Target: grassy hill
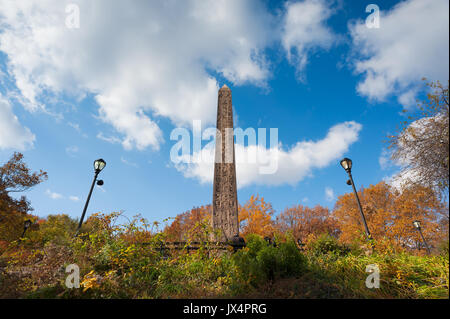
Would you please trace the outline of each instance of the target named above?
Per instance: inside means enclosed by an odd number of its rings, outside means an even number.
[[[371,253],[357,245],[345,247],[330,236],[324,235],[307,243],[304,249],[300,250],[289,235],[276,238],[276,248],[257,235],[247,235],[245,248],[233,253],[231,249],[227,251],[209,250],[205,245],[194,251],[186,249],[162,252],[158,248],[164,239],[164,233],[151,234],[134,223],[124,226],[113,226],[113,215],[95,217],[87,223],[81,236],[73,238],[74,225],[63,218],[57,218],[37,231],[31,232],[22,240],[4,244],[0,255],[0,298],[7,298],[449,298],[449,266],[448,247],[431,256],[422,256],[396,250],[381,242],[375,242],[375,250]],[[71,264],[77,264],[80,274],[80,288],[66,288],[66,267]],[[371,273],[366,271],[368,265],[376,265],[379,270],[379,288],[368,288],[365,281]]]

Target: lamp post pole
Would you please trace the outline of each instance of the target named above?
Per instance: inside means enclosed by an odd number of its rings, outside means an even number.
[[[98,175],[104,167],[105,167],[106,163],[103,159],[99,159],[95,161],[94,162],[94,168],[95,172],[94,176],[86,202],[77,228],[75,236],[77,236],[80,230],[83,223],[84,219],[88,206],[93,190],[95,184],[97,180]],[[100,180],[96,183],[99,185],[103,185],[103,182],[104,181]]]
[[[427,250],[428,254],[432,254],[431,253],[430,249],[425,239],[421,230],[421,228],[419,228],[419,232],[421,236],[425,246]]]
[[[357,193],[354,183],[351,172],[349,171],[348,173],[351,183],[353,189],[357,202],[358,206],[365,229],[366,235],[369,240],[373,240],[372,239],[363,211],[358,194]]]
[[[427,250],[428,254],[431,254],[431,251],[423,235],[421,228],[420,221],[414,221],[413,224],[415,227],[419,232],[423,241],[424,245]]]
[[[27,229],[30,227],[32,223],[31,220],[26,220],[24,223],[24,229],[22,235],[21,234],[20,238],[23,238]]]
[[[93,189],[99,173],[99,171],[96,171],[90,189],[85,205],[80,219],[79,224],[77,228],[77,235],[82,225],[85,215],[93,190]]]
[[[346,183],[352,186],[357,202],[357,203],[360,213],[364,226],[366,235],[369,241],[372,243],[372,237],[369,230],[363,211],[359,198],[358,194],[356,190],[351,172],[352,165],[352,161],[348,158],[343,158],[340,163],[341,165],[345,170],[348,173],[350,180]]]

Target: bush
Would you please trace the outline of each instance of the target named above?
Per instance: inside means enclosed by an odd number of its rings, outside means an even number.
[[[448,256],[414,256],[404,251],[400,251],[393,246],[389,246],[386,241],[377,241],[375,251],[368,255],[352,252],[343,254],[334,241],[323,238],[310,243],[311,248],[308,252],[308,266],[316,281],[324,283],[331,283],[338,289],[336,296],[340,298],[449,298],[449,279]],[[376,265],[380,272],[380,287],[376,289],[368,289],[365,284],[368,274],[367,265]]]
[[[72,239],[76,231],[77,223],[74,219],[71,219],[68,215],[62,214],[60,215],[49,215],[45,221],[39,225],[39,231],[30,231],[27,235],[31,242],[44,245],[48,242],[50,242],[61,245],[68,245]]]
[[[339,244],[335,238],[328,234],[323,234],[320,236],[315,241],[311,241],[308,245],[308,250],[314,255],[319,255],[331,253],[338,255],[346,255],[350,250],[349,248],[343,245]]]
[[[439,244],[438,249],[440,255],[446,257],[448,260],[449,256],[449,241],[448,239],[443,241]]]
[[[306,270],[306,259],[298,249],[293,241],[288,241],[284,243],[280,243],[277,247],[270,245],[258,235],[247,235],[247,247],[233,255],[233,260],[235,261],[240,273],[243,278],[248,278],[249,283],[255,286],[269,280],[270,281],[280,278],[293,276],[292,277],[301,275]]]

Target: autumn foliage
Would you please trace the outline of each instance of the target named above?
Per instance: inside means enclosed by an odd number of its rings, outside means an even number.
[[[205,231],[204,227],[210,224],[212,212],[212,206],[210,205],[198,207],[184,213],[177,215],[173,220],[171,224],[164,229],[164,232],[167,236],[167,240],[178,241],[187,241],[188,239],[201,240],[206,240],[205,235]]]
[[[22,196],[18,199],[11,197],[12,193],[18,193],[26,191],[47,179],[47,173],[41,170],[33,173],[23,160],[23,154],[15,152],[9,160],[0,167],[0,241],[4,240],[9,241],[17,239],[20,235],[23,229],[23,224],[26,219],[38,219],[28,215],[33,209],[25,196]]]
[[[423,243],[419,233],[413,226],[412,222],[416,220],[421,221],[423,234],[429,244],[433,247],[438,247],[448,236],[448,206],[440,200],[438,195],[433,189],[418,185],[412,185],[400,191],[384,182],[365,188],[361,188],[358,193],[372,237],[377,241],[379,249],[386,247],[415,251],[419,248],[423,248]],[[252,234],[273,238],[279,235],[289,235],[306,243],[326,234],[338,240],[344,244],[352,244],[363,245],[365,240],[364,227],[353,191],[339,196],[333,210],[317,205],[313,208],[301,205],[296,205],[276,214],[270,203],[258,195],[252,197],[243,205],[239,206],[239,223],[240,235],[245,238]],[[164,233],[169,241],[185,241],[189,238],[197,240],[207,240],[206,229],[211,223],[212,207],[210,205],[195,208],[175,217],[170,225],[165,228]]]
[[[250,199],[242,206],[239,207],[239,228],[241,236],[245,237],[249,234],[257,234],[265,237],[267,236],[272,237],[275,229],[274,223],[272,218],[274,213],[274,211],[271,204],[265,201],[263,197],[255,196],[252,195]]]
[[[446,231],[439,219],[449,209],[441,203],[433,190],[424,186],[414,185],[400,191],[383,182],[367,187],[362,189],[358,192],[369,229],[374,239],[389,239],[395,246],[406,248],[416,248],[421,241],[419,233],[413,226],[413,221],[417,220],[421,221],[424,237],[431,243],[436,243],[444,238]],[[341,232],[340,241],[348,243],[354,241],[364,236],[364,227],[354,194],[348,193],[338,197],[334,211],[334,217]]]
[[[311,236],[316,238],[325,233],[337,237],[340,232],[336,220],[328,208],[317,205],[315,207],[311,208],[302,205],[298,205],[290,208],[287,208],[276,217],[276,223],[277,231],[283,233],[289,232],[296,238],[306,242]]]

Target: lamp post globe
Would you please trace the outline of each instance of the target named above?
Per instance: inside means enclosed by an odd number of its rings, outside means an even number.
[[[345,158],[340,161],[341,166],[348,172],[350,172],[352,167],[352,160],[348,158]]]
[[[106,162],[102,159],[101,158],[94,161],[94,169],[96,173],[102,171],[105,166],[106,166]]]
[[[421,225],[420,221],[416,220],[412,222],[414,223],[413,224],[416,229],[420,229]]]
[[[23,238],[27,229],[32,225],[32,221],[28,219],[28,221],[27,219],[24,223],[24,229],[22,234],[20,238]]]
[[[26,220],[24,223],[24,229],[27,229],[31,226],[32,222],[31,220]]]

